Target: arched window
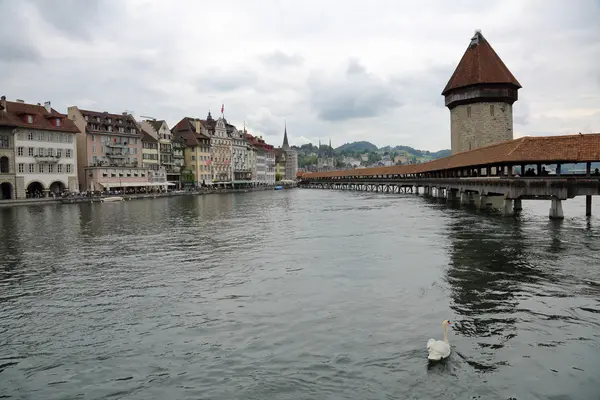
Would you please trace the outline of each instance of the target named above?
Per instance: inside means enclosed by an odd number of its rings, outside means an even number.
[[[3,156],[1,157],[0,158],[0,173],[9,173],[9,161],[8,157],[4,156]]]

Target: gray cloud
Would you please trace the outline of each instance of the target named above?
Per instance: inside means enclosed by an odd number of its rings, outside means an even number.
[[[19,45],[12,43],[8,41],[0,42],[0,63],[4,63],[29,62],[37,62],[41,60],[42,56],[38,49],[32,46],[27,45],[23,44]]]
[[[91,40],[93,31],[98,28],[101,17],[100,13],[105,13],[110,15],[114,12],[108,8],[109,4],[101,0],[60,0],[56,1],[38,0],[25,0],[36,8],[41,18],[63,34],[75,40]]]
[[[365,68],[355,60],[351,60],[346,70],[346,75],[338,78],[330,77],[323,79],[320,74],[316,73],[309,78],[308,85],[310,92],[310,102],[320,118],[326,121],[340,121],[378,116],[392,109],[402,105],[394,86],[378,78],[367,73]]]
[[[202,74],[202,77],[197,80],[197,85],[200,91],[210,90],[216,92],[228,92],[247,87],[252,87],[257,82],[258,78],[257,74],[255,72],[245,68],[244,69],[224,71],[215,68],[207,71]]]
[[[272,51],[274,52],[261,55],[259,58],[265,65],[269,66],[278,67],[297,66],[302,65],[304,61],[303,57],[298,54],[293,54],[289,55],[279,50]]]

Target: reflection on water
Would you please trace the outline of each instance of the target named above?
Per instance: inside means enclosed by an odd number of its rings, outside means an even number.
[[[583,203],[566,202],[564,222],[548,222],[546,204],[526,203],[523,215],[513,219],[467,211],[433,200],[415,196],[307,190],[289,191],[203,196],[82,205],[0,208],[0,397],[57,399],[76,398],[339,399],[392,398],[533,398],[597,399],[600,333],[600,219],[583,217]],[[427,363],[425,344],[430,337],[442,339],[441,320],[453,320],[448,336],[454,352],[444,363]]]

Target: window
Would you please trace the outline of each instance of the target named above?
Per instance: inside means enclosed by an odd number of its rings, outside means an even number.
[[[67,158],[71,158],[72,157],[71,150],[72,149],[66,149],[66,156]]]
[[[72,165],[70,164],[66,164],[66,171],[67,173],[71,173]]]
[[[54,166],[53,164],[49,164],[48,167],[48,172],[50,173],[54,173]]]
[[[62,149],[56,149],[56,156],[58,157],[62,157]]]
[[[38,164],[38,172],[40,173],[44,173],[44,164]]]
[[[495,112],[494,108],[494,105],[490,105],[490,115],[493,116],[494,116],[494,110]]]
[[[469,105],[467,108],[467,117],[469,117],[470,119],[471,115],[471,108]]]
[[[94,143],[92,146],[92,153],[96,153],[96,149],[97,151],[96,146]]]
[[[54,140],[53,141],[54,137],[54,134],[49,132],[47,136],[48,143],[49,142],[53,142]]]
[[[24,173],[25,168],[25,164],[23,163],[19,163],[18,166],[18,172],[20,173]]]
[[[29,132],[27,136],[27,140],[34,140],[34,136],[33,132]]]
[[[23,156],[24,154],[24,148],[22,147],[18,147],[17,150],[17,155],[19,156]]]
[[[28,168],[29,172],[30,173],[34,173],[35,171],[35,164],[29,164]]]
[[[33,147],[29,147],[28,150],[28,155],[29,157],[33,157],[34,155],[34,149]]]
[[[62,164],[58,164],[57,167],[57,172],[59,173],[63,173],[63,166]]]
[[[1,137],[0,135],[0,148],[8,148],[9,146],[9,137],[7,136],[2,135]]]
[[[33,123],[33,116],[31,115],[27,115],[27,123],[31,123],[29,124]]]

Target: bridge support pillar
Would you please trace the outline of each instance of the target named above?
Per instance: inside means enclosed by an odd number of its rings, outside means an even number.
[[[457,191],[456,190],[448,189],[447,190],[447,195],[446,197],[447,201],[455,201],[456,199],[456,195]]]
[[[477,202],[477,205],[476,203],[477,209],[485,209],[487,204],[487,196],[482,194],[481,194],[476,198]]]
[[[514,205],[513,210],[516,211],[521,211],[522,209],[522,200],[519,198],[514,200]]]
[[[513,200],[509,199],[504,199],[503,202],[502,212],[503,216],[511,216],[515,213],[514,212]]]
[[[590,195],[586,195],[586,216],[591,216],[592,214],[592,196]]]
[[[460,195],[460,204],[463,205],[468,205],[469,203],[469,193],[467,192],[461,192]]]
[[[554,198],[551,201],[551,206],[549,212],[549,218],[552,219],[563,219],[564,217],[562,206],[562,202],[560,199]]]

